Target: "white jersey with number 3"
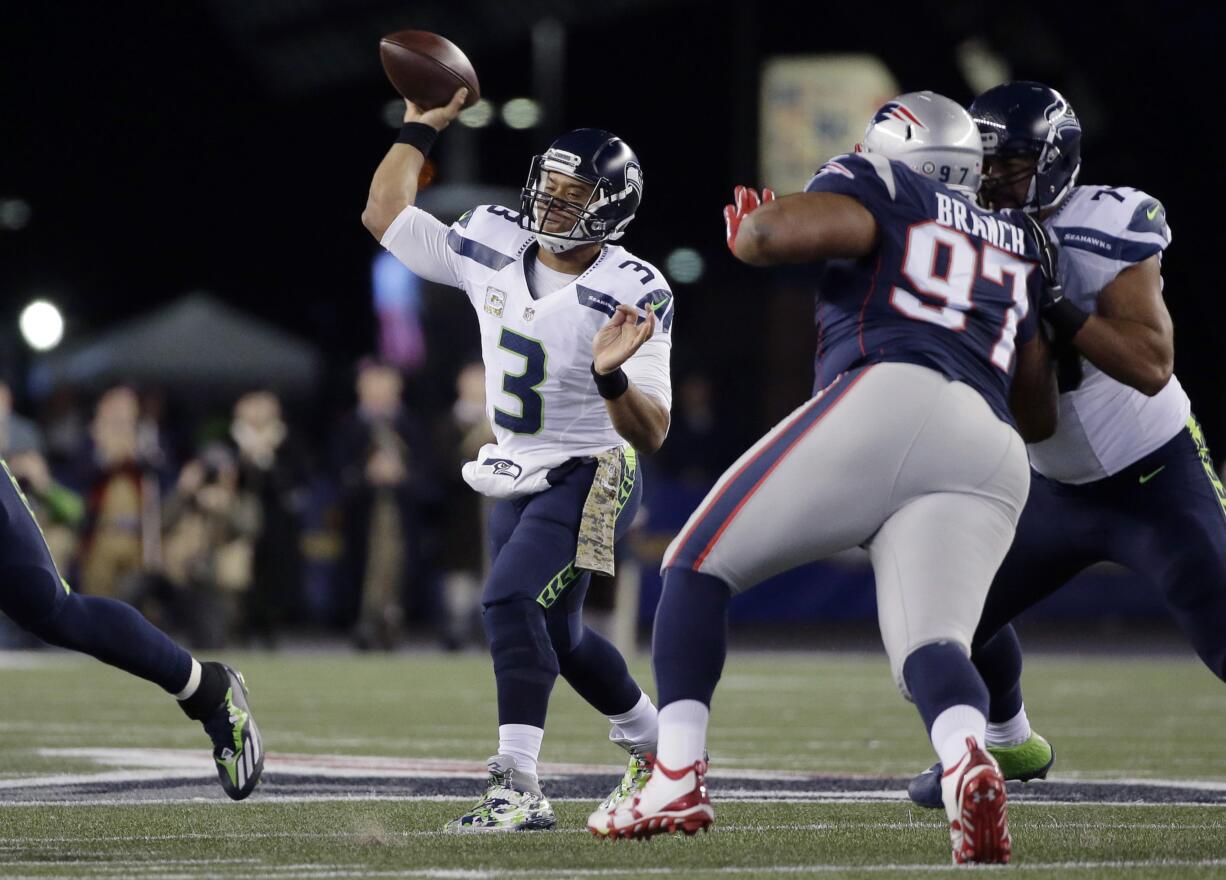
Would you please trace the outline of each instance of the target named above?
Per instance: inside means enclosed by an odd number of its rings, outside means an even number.
[[[534,234],[519,227],[517,213],[501,206],[477,206],[449,228],[430,215],[410,205],[388,227],[380,243],[420,277],[464,290],[479,319],[486,384],[487,412],[497,443],[482,450],[475,466],[466,466],[465,477],[478,491],[504,498],[545,489],[544,472],[572,458],[593,455],[627,443],[614,429],[603,399],[598,395],[590,370],[593,338],[621,304],[655,311],[657,322],[653,336],[623,366],[635,387],[671,408],[669,362],[674,308],[671,290],[659,270],[615,245],[606,243],[593,265],[559,289],[534,300],[525,273],[525,258],[535,259]]]
[[[1112,476],[1163,445],[1183,429],[1190,414],[1190,401],[1174,375],[1162,391],[1150,397],[1108,376],[1082,358],[1083,380],[1079,388],[1059,395],[1059,423],[1054,437],[1029,447],[1032,466],[1047,478],[1071,484],[1085,483]],[[1162,204],[1142,191],[1125,187],[1077,186],[1059,210],[1044,222],[1060,243],[1060,276],[1066,297],[1090,314],[1096,312],[1098,295],[1124,270],[1164,251],[1172,239]]]

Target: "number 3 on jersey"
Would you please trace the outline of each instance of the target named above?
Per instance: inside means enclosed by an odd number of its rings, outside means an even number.
[[[989,356],[993,364],[1007,373],[1012,363],[1017,327],[1028,311],[1027,278],[1035,265],[985,242],[981,250],[963,233],[931,221],[911,227],[908,232],[903,273],[918,292],[938,302],[931,305],[904,288],[893,287],[890,297],[891,304],[906,316],[960,332],[965,329],[968,314],[974,307],[972,294],[978,276],[1000,286],[1006,286],[1006,274],[1010,277],[1013,305],[1007,310],[1000,335]],[[943,275],[936,272],[941,249],[945,249],[947,258]]]
[[[495,407],[494,421],[500,426],[517,434],[536,434],[542,429],[544,404],[538,388],[546,379],[546,352],[539,341],[519,334],[504,327],[499,338],[499,347],[524,359],[524,370],[519,373],[504,372],[502,388],[504,392],[520,401],[521,407],[519,416]]]

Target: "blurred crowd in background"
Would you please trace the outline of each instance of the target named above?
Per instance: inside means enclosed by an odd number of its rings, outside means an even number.
[[[392,649],[409,641],[456,649],[481,638],[478,604],[485,561],[482,499],[461,480],[460,465],[493,439],[485,414],[483,366],[467,362],[454,377],[454,398],[432,408],[411,399],[401,368],[371,357],[355,367],[353,405],[322,432],[299,428],[276,392],[259,388],[240,394],[229,409],[204,418],[176,416],[176,401],[157,389],[121,384],[93,394],[60,388],[31,407],[14,406],[14,388],[0,380],[0,451],[36,515],[60,571],[75,590],[129,601],[151,619],[200,648],[230,646],[275,647],[281,639],[307,633],[342,633],[361,649]],[[702,493],[737,451],[717,438],[711,383],[700,374],[681,381],[670,442],[647,467],[667,485],[689,486],[688,496]],[[0,628],[0,644],[22,644],[23,635],[15,628]],[[659,557],[662,540],[639,542],[637,551]]]

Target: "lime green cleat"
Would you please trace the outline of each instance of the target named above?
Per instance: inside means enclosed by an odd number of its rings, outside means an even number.
[[[1036,733],[1032,732],[1028,740],[1016,746],[1004,747],[988,747],[987,750],[998,763],[1002,775],[1005,779],[1026,782],[1046,777],[1055,760],[1054,750],[1046,739]],[[908,785],[908,794],[911,800],[918,805],[934,809],[942,808],[943,804],[941,793],[942,766],[939,762],[913,778]]]
[[[1005,779],[1025,782],[1046,777],[1055,760],[1054,750],[1046,739],[1036,733],[1032,732],[1028,740],[1018,745],[1005,747],[988,747],[988,751],[996,760]]]

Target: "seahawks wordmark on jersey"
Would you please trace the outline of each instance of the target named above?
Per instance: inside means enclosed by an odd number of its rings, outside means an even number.
[[[1082,359],[1083,381],[1077,389],[1060,395],[1058,430],[1050,439],[1029,447],[1033,467],[1046,477],[1062,482],[1080,484],[1112,476],[1163,445],[1186,426],[1191,404],[1177,379],[1173,375],[1164,389],[1152,398],[1110,377]],[[1083,310],[1096,312],[1098,295],[1125,269],[1162,253],[1172,240],[1163,205],[1142,191],[1125,187],[1078,186],[1045,224],[1060,244],[1060,276],[1065,295]]]
[[[922,176],[903,165],[872,153],[840,156],[824,165],[805,190],[850,195],[871,212],[878,225],[879,244],[869,256],[853,260],[828,260],[821,267],[817,308],[818,342],[816,387],[823,388],[842,372],[877,362],[906,362],[928,367],[977,390],[1002,420],[1013,425],[1007,397],[1015,364],[1015,347],[1033,337],[1037,325],[1033,303],[1041,282],[1034,247],[1010,214],[984,211],[956,190]]]
[[[656,332],[623,366],[629,378],[642,391],[671,408],[669,365],[674,308],[671,291],[659,270],[616,245],[605,243],[592,266],[559,288],[534,299],[526,272],[532,271],[537,249],[533,234],[519,227],[519,214],[503,207],[483,205],[473,209],[449,228],[416,207],[407,207],[387,229],[380,243],[420,277],[464,289],[478,317],[486,381],[486,411],[497,440],[464,467],[464,477],[475,490],[494,497],[518,497],[548,488],[546,472],[572,458],[593,455],[627,443],[615,430],[590,373],[593,338],[621,303],[656,313]]]

